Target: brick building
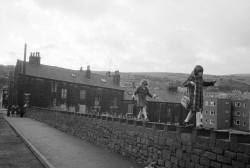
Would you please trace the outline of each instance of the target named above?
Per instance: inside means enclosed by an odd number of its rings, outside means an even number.
[[[29,62],[19,60],[17,61],[13,77],[10,80],[10,94],[9,101],[13,104],[17,104],[21,106],[27,101],[30,106],[44,107],[75,112],[83,112],[81,113],[91,112],[95,113],[102,112],[117,113],[121,107],[124,95],[124,91],[120,86],[120,75],[118,71],[111,75],[101,75],[92,73],[88,65],[87,70],[76,70],[66,69],[58,67],[40,64],[40,53],[30,53]]]
[[[239,100],[233,100],[232,103],[232,115],[233,121],[232,123],[234,128],[239,130],[246,131],[250,131],[250,100],[248,99],[243,99]]]
[[[204,99],[203,116],[202,122],[204,127],[206,128],[221,129],[229,129],[231,126],[231,101],[230,99],[226,99],[213,97],[205,97]]]

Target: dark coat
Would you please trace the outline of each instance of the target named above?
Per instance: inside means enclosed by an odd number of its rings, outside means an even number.
[[[192,110],[192,112],[197,112],[202,111],[203,107],[203,87],[209,86],[213,86],[215,82],[208,82],[204,81],[202,77],[197,77],[197,69],[195,69],[191,74],[187,80],[188,81],[185,81],[183,85],[186,87],[187,87],[188,95],[190,99],[190,104],[188,108],[188,110]],[[194,82],[195,84],[195,86],[192,85],[191,82]]]
[[[153,97],[151,93],[150,93],[148,88],[146,87],[144,88],[141,86],[137,88],[134,94],[134,95],[138,95],[137,106],[139,107],[143,107],[147,105],[147,102],[146,97],[148,96],[152,98]]]

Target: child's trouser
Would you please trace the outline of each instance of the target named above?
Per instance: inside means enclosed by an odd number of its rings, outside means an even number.
[[[202,125],[202,115],[201,111],[195,112],[194,112],[190,110],[185,120],[183,121],[185,122],[189,122],[193,116],[195,113],[196,115],[196,120],[197,126]]]
[[[142,106],[144,107],[139,107],[139,113],[137,117],[139,119],[141,119],[143,114],[144,118],[145,119],[147,120],[148,119],[146,110],[146,106]]]

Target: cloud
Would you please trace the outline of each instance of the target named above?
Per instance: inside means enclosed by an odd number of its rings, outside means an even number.
[[[179,0],[161,0],[155,1],[143,0],[130,0],[126,1],[118,0],[76,0],[72,1],[64,0],[56,0],[52,1],[46,0],[9,0],[11,1],[0,2],[0,24],[1,22],[0,33],[1,37],[0,42],[2,49],[0,52],[5,58],[0,60],[0,63],[7,64],[11,63],[14,64],[16,59],[22,59],[23,45],[27,41],[29,51],[39,50],[42,55],[42,62],[46,64],[59,66],[76,69],[89,63],[93,69],[102,70],[141,71],[145,71],[190,72],[196,64],[203,64],[207,73],[215,74],[236,73],[250,73],[250,69],[248,63],[250,60],[250,36],[249,32],[250,28],[250,2],[246,0],[235,1],[231,0],[210,1],[198,0],[187,1]]]

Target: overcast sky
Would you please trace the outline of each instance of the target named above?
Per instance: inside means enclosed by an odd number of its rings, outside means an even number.
[[[24,42],[28,43],[28,52],[40,51],[42,59],[41,63],[74,69],[84,68],[89,64],[93,70],[117,70],[131,72],[145,71],[156,72],[180,72],[189,73],[197,63],[204,66],[206,74],[214,74],[250,73],[250,0],[245,0],[124,0],[0,0],[0,64],[15,64],[17,59],[23,59]]]

